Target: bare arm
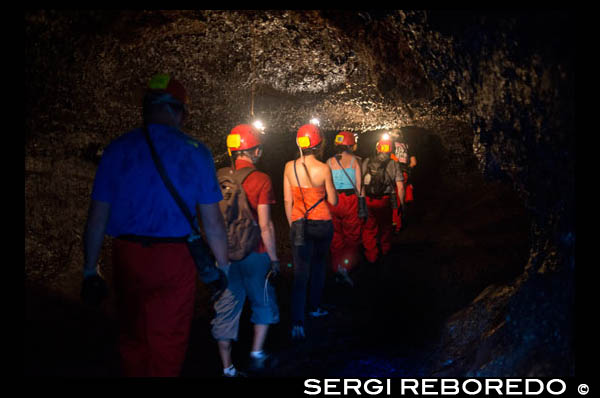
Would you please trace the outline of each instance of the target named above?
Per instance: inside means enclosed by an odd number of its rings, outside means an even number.
[[[326,164],[324,168],[325,172],[325,186],[327,195],[327,199],[329,203],[333,206],[336,206],[338,201],[337,192],[333,183],[332,175],[331,170]]]
[[[221,267],[225,266],[229,263],[228,252],[227,234],[223,217],[220,211],[218,203],[212,203],[208,204],[198,204],[197,208],[199,213],[207,240],[207,242],[216,259],[219,266]]]
[[[355,157],[355,164],[354,164],[356,183],[356,188],[359,194],[359,196],[361,196],[362,190],[362,177],[361,168],[359,160]]]
[[[84,234],[84,264],[83,271],[84,277],[91,276],[97,274],[97,263],[103,243],[105,231],[110,215],[110,203],[92,200],[90,206]]]
[[[404,208],[405,191],[404,186],[404,179],[402,170],[400,167],[399,163],[395,162],[393,164],[394,167],[394,171],[396,182],[398,192],[398,196],[400,200],[402,208],[403,206]]]
[[[404,208],[405,192],[404,187],[404,183],[401,181],[397,181],[396,183],[398,190],[398,196],[400,200],[402,208],[403,206]]]
[[[266,248],[268,254],[271,261],[278,261],[276,250],[276,241],[274,225],[271,216],[271,206],[268,204],[259,204],[257,208],[258,215],[258,219],[261,232],[261,236]]]
[[[289,226],[291,224],[291,220],[293,204],[293,198],[291,189],[291,185],[287,177],[289,166],[286,165],[286,168],[284,172],[284,177],[283,186],[284,192],[284,207]]]

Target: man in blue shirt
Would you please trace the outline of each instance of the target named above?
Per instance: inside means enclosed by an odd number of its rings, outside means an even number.
[[[185,237],[191,233],[191,226],[166,187],[156,167],[142,128],[137,128],[116,139],[105,149],[95,177],[84,239],[85,260],[83,272],[85,285],[92,280],[98,281],[97,262],[105,234],[115,237],[113,244],[113,269],[119,326],[119,345],[123,373],[127,376],[176,376],[180,373],[187,348],[194,306],[197,274],[194,261],[185,242]],[[181,83],[167,75],[155,75],[151,80],[143,104],[144,124],[171,181],[185,203],[192,212],[196,211],[205,228],[206,239],[220,267],[228,267],[227,235],[218,204],[222,197],[211,153],[205,146],[179,130],[186,113],[187,95]]]

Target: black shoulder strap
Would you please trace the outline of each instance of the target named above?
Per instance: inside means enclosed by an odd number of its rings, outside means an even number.
[[[359,195],[359,193],[355,185],[343,167],[340,161],[336,155],[335,158],[340,167],[346,176],[353,187],[357,195]],[[354,162],[354,157],[353,160]]]
[[[308,212],[305,201],[303,195],[302,187],[301,187],[297,173],[296,166],[296,160],[294,160],[294,164],[293,164],[295,176],[298,184],[298,188],[300,189],[301,194],[305,210],[305,214],[308,213]]]
[[[143,129],[146,140],[150,148],[153,160],[162,179],[165,185],[173,197],[183,213],[187,219],[191,226],[193,231],[197,234],[199,234],[198,228],[194,222],[194,218],[192,214],[187,206],[179,195],[168,176],[167,177],[166,171],[162,163],[150,138],[149,132],[146,125]]]
[[[294,171],[298,185],[298,187],[300,190],[305,210],[304,218],[308,218],[308,213],[312,210],[320,203],[325,199],[325,196],[320,199],[314,204],[309,208],[307,209],[303,194],[302,188],[300,184],[296,169],[296,160],[294,160]],[[308,171],[305,166],[305,169],[308,174]]]

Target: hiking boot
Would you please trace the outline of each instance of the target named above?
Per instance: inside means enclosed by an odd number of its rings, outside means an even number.
[[[262,352],[262,355],[258,357],[250,355],[249,364],[247,369],[254,372],[272,368],[276,366],[278,362],[276,358],[269,354]]]
[[[294,325],[291,331],[291,336],[293,340],[299,340],[304,339],[306,338],[304,328],[302,325]]]
[[[350,277],[347,270],[344,268],[339,268],[337,272],[336,273],[336,279],[339,283],[346,284],[351,287],[355,286],[353,281]]]
[[[315,310],[308,313],[311,317],[320,317],[328,315],[329,312],[319,307]]]

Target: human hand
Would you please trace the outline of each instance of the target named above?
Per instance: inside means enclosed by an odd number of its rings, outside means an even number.
[[[84,303],[92,307],[98,307],[108,295],[108,290],[106,282],[101,276],[96,273],[83,278],[82,287],[80,295],[81,298]]]
[[[271,262],[270,269],[271,275],[272,277],[276,277],[279,276],[280,272],[280,261],[278,260],[272,260]]]

